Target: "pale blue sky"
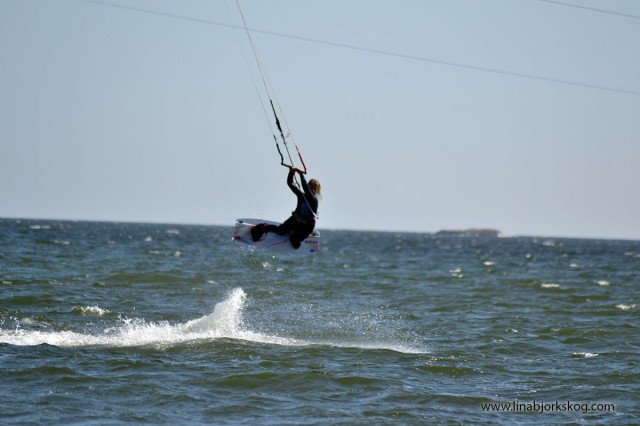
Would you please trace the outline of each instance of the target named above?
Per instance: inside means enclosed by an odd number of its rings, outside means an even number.
[[[291,36],[253,32],[253,38],[276,95],[309,168],[309,174],[323,184],[319,229],[366,229],[434,232],[444,228],[495,227],[506,234],[640,239],[640,2],[635,0],[565,0],[577,7],[542,0],[241,0],[249,28]],[[246,39],[244,32],[210,23],[241,25],[237,8],[232,0],[113,0],[114,7],[83,0],[0,0],[0,217],[79,219],[232,225],[237,216],[284,220],[295,204],[254,87],[256,77]]]

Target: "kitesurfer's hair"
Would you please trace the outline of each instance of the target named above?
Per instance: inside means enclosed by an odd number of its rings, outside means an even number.
[[[317,196],[322,197],[321,190],[321,186],[318,180],[314,179],[311,179],[309,182],[309,187]]]

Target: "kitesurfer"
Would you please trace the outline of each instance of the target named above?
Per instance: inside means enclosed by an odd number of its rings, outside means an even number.
[[[256,225],[251,231],[253,241],[259,241],[265,233],[272,232],[282,236],[288,234],[290,235],[289,239],[294,249],[298,249],[303,241],[313,232],[315,225],[319,203],[318,198],[321,197],[321,185],[316,179],[312,179],[307,183],[303,172],[296,168],[289,166],[289,171],[287,179],[287,184],[291,190],[297,197],[297,205],[295,210],[289,218],[285,222],[278,226],[264,223]],[[294,184],[294,176],[296,172],[300,175],[302,191]]]

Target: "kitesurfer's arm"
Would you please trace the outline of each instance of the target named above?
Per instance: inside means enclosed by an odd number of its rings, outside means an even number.
[[[304,176],[304,174],[301,170],[297,170],[300,176],[301,184],[302,188],[304,192],[303,196],[303,200],[312,211],[314,215],[318,208],[318,200],[316,195],[310,188]]]
[[[294,177],[296,169],[293,167],[289,167],[289,172],[287,178],[287,184],[291,190],[294,194],[302,196],[302,192],[294,185]]]
[[[302,171],[298,170],[297,170],[299,174],[302,188],[305,194],[309,195],[315,198],[315,196],[310,189]]]

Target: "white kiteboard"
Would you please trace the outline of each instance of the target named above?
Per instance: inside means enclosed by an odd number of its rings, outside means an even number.
[[[256,224],[265,223],[278,226],[282,224],[277,222],[259,219],[251,219],[243,218],[241,219],[236,219],[233,240],[253,246],[266,249],[284,252],[305,253],[314,253],[319,251],[320,234],[315,231],[303,241],[301,245],[298,249],[294,249],[289,240],[289,235],[285,235],[281,236],[271,232],[265,233],[263,237],[258,241],[254,242],[251,235],[251,230]]]

